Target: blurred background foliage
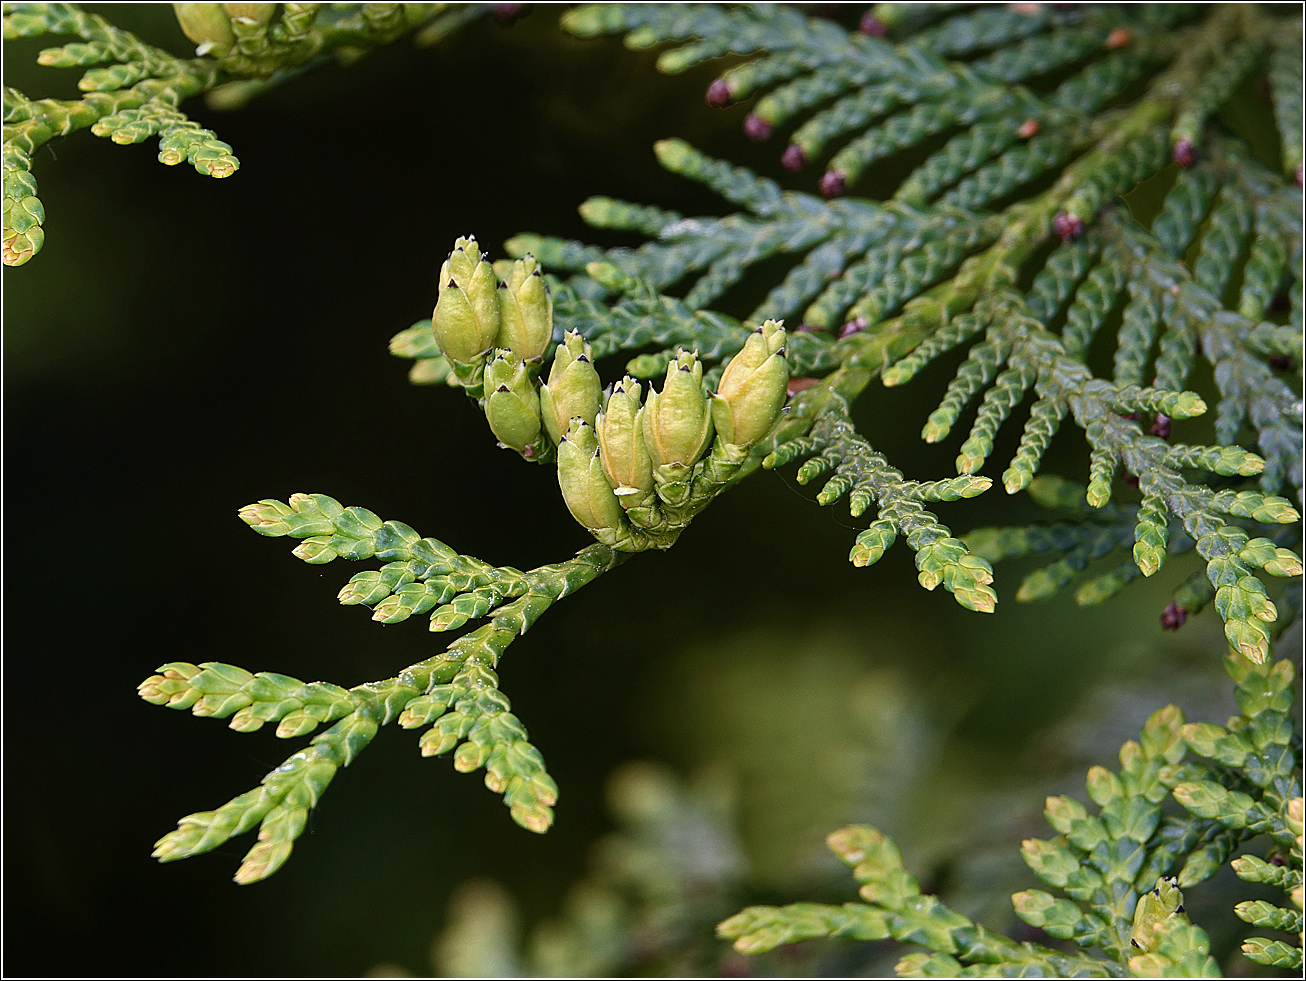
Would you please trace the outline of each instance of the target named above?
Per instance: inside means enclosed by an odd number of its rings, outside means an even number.
[[[497,449],[476,409],[456,391],[413,388],[385,347],[391,335],[431,311],[438,267],[455,236],[473,233],[491,249],[522,230],[590,238],[574,207],[593,193],[720,214],[708,193],[659,169],[650,146],[671,135],[800,188],[738,129],[746,108],[710,110],[702,99],[711,71],[659,76],[652,53],[562,35],[553,7],[506,26],[485,18],[427,51],[401,41],[350,66],[319,69],[229,115],[190,102],[186,111],[233,146],[243,169],[223,182],[160,166],[150,145],[122,148],[83,134],[52,142],[35,164],[48,213],[46,249],[29,265],[4,272],[6,515],[5,971],[25,975],[321,975],[536,970],[575,962],[566,909],[612,910],[630,840],[683,861],[692,886],[644,904],[590,961],[604,972],[842,973],[887,971],[899,952],[805,945],[794,960],[745,961],[712,936],[713,923],[747,903],[852,898],[823,836],[848,822],[871,822],[896,839],[928,890],[999,928],[1013,928],[1009,894],[1032,883],[1016,851],[1020,838],[1041,833],[1044,795],[1081,792],[1088,763],[1108,762],[1154,708],[1173,700],[1193,718],[1220,721],[1233,709],[1219,661],[1224,641],[1212,611],[1167,635],[1157,623],[1172,586],[1196,567],[1182,562],[1097,609],[1078,609],[1068,595],[1027,607],[1013,602],[1021,568],[1000,568],[998,616],[980,617],[918,587],[905,548],[866,570],[847,563],[849,518],[838,507],[819,510],[789,472],[757,475],[707,511],[669,554],[643,555],[554,609],[503,662],[504,685],[563,790],[555,828],[541,839],[511,824],[496,797],[385,732],[313,815],[296,860],[268,882],[242,890],[226,880],[246,842],[166,868],[149,859],[150,844],[182,815],[247,788],[286,752],[267,732],[245,737],[142,704],[134,686],[165,660],[218,660],[346,685],[389,675],[440,644],[416,623],[383,629],[333,599],[351,569],[303,566],[284,549],[250,534],[234,513],[249,501],[310,490],[363,506],[496,563],[525,568],[566,557],[588,539],[564,508],[552,473]],[[949,475],[955,444],[923,445],[917,434],[943,383],[873,390],[858,408],[877,446],[919,480]],[[4,80],[33,96],[72,96],[75,73],[36,68],[38,41],[5,43]],[[97,5],[97,13],[179,54],[190,50],[166,5]],[[953,530],[1030,519],[1035,508],[996,491],[946,509]],[[1185,899],[1221,950],[1237,949],[1219,879]],[[1044,470],[1082,479],[1088,453],[1071,432],[1055,443]],[[575,898],[579,880],[608,889],[595,907]],[[534,936],[523,954],[508,944],[516,929]],[[690,824],[671,838],[656,814]],[[494,940],[466,949],[469,928]]]

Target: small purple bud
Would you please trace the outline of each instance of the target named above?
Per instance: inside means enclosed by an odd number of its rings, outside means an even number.
[[[708,86],[706,97],[708,104],[715,108],[723,108],[730,105],[733,100],[733,95],[728,84],[724,78],[717,78]]]
[[[860,19],[858,30],[862,33],[869,36],[878,37],[884,37],[887,32],[887,26],[884,22],[877,18],[871,10],[867,10]]]
[[[1139,485],[1139,478],[1135,475],[1127,471],[1122,473],[1122,482],[1128,487],[1132,489],[1138,489]]]
[[[1188,617],[1188,610],[1172,601],[1166,605],[1160,618],[1160,622],[1163,629],[1173,631],[1182,627]]]
[[[1192,166],[1196,160],[1196,147],[1192,140],[1187,137],[1181,137],[1174,145],[1172,149],[1172,156],[1176,164],[1185,169]]]
[[[524,3],[495,3],[492,8],[493,17],[503,26],[510,26],[524,14],[526,6]]]
[[[1277,372],[1283,372],[1289,370],[1292,366],[1292,360],[1291,356],[1284,354],[1274,354],[1269,359],[1270,367]]]
[[[790,172],[796,172],[802,169],[806,162],[805,154],[801,146],[797,144],[791,144],[786,147],[781,157],[781,164],[783,168]]]
[[[773,128],[770,122],[754,113],[749,113],[744,120],[743,128],[746,135],[751,139],[757,142],[761,142],[769,139],[773,132]]]
[[[1140,417],[1139,413],[1135,412],[1131,412],[1122,416],[1122,418],[1132,421],[1139,421]]]
[[[1171,421],[1170,417],[1162,413],[1157,413],[1153,424],[1150,430],[1151,434],[1162,439],[1168,439],[1171,434]]]
[[[1303,165],[1299,164],[1295,171],[1295,181],[1298,188],[1303,188]]]
[[[868,322],[866,318],[862,317],[858,317],[843,326],[839,334],[840,339],[844,338],[863,331],[867,328]]]
[[[845,172],[840,170],[829,170],[819,180],[819,191],[826,200],[844,194],[847,182],[847,176]]]
[[[1079,216],[1066,212],[1060,212],[1053,218],[1052,227],[1053,232],[1064,241],[1069,242],[1079,238],[1084,232],[1084,222]]]
[[[823,328],[817,325],[802,323],[796,328],[796,332],[823,333]]]

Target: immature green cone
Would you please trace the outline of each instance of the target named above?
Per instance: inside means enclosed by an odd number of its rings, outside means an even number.
[[[499,291],[501,323],[497,345],[511,351],[516,360],[529,361],[542,357],[551,341],[553,328],[551,301],[544,283],[538,262],[529,254],[513,264],[504,287]]]
[[[460,238],[440,270],[439,296],[433,317],[435,339],[441,351],[455,366],[479,366],[495,344],[500,325],[500,313],[497,278],[490,263],[484,260],[474,238]]]
[[[539,397],[529,371],[525,363],[512,358],[511,352],[500,349],[486,367],[484,375],[485,411],[490,427],[502,445],[515,450],[527,459],[540,459],[545,448],[542,442]]]
[[[238,19],[251,24],[264,25],[269,23],[277,8],[277,3],[258,3],[241,2],[237,3],[225,3],[221,5],[232,20]]]
[[[602,385],[598,374],[592,363],[591,348],[578,333],[568,332],[556,350],[548,381],[540,389],[539,402],[545,430],[554,443],[559,443],[568,431],[573,418],[582,418],[589,426],[593,426],[601,404]]]
[[[786,332],[779,323],[769,320],[750,335],[744,347],[727,365],[711,403],[711,414],[719,440],[727,444],[752,446],[768,434],[778,421],[787,396],[789,372],[784,353]]]
[[[702,367],[695,354],[681,351],[675,363],[669,364],[662,392],[649,391],[642,414],[642,424],[645,446],[654,465],[680,464],[688,468],[699,460],[711,442],[713,426],[710,404],[702,389]]]
[[[616,548],[623,541],[629,543],[630,529],[624,518],[623,511],[599,461],[599,447],[592,426],[577,417],[558,446],[558,478],[565,503],[575,519],[603,544]]]
[[[229,16],[218,3],[172,3],[175,15],[184,34],[198,46],[197,54],[205,54],[217,48],[229,48],[236,43]]]
[[[641,391],[638,382],[626,375],[613,389],[595,422],[595,430],[599,445],[602,466],[623,508],[646,507],[652,502],[654,484],[651,459],[644,443],[640,399]]]

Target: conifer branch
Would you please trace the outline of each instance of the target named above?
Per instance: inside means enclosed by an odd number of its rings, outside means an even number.
[[[967,356],[922,434],[930,443],[947,437],[972,399],[981,402],[956,462],[959,474],[974,474],[985,464],[1000,426],[1029,393],[1035,398],[1002,482],[1010,494],[1028,487],[1062,421],[1072,419],[1090,443],[1087,501],[1106,506],[1117,472],[1141,488],[1144,503],[1132,511],[1134,565],[1146,577],[1160,569],[1172,539],[1179,550],[1195,547],[1206,560],[1231,645],[1253,659],[1265,658],[1275,612],[1240,552],[1251,539],[1227,518],[1293,523],[1297,513],[1278,493],[1285,480],[1300,488],[1300,398],[1274,374],[1269,358],[1301,356],[1299,337],[1266,317],[1279,283],[1301,256],[1300,194],[1262,169],[1207,123],[1278,38],[1279,20],[1236,6],[1118,11],[984,10],[951,17],[896,44],[778,8],[612,6],[572,10],[563,23],[578,34],[624,31],[635,45],[671,42],[659,66],[674,71],[728,51],[752,58],[727,71],[708,94],[713,105],[761,95],[748,126],[761,134],[834,97],[794,138],[839,116],[847,129],[826,129],[824,139],[863,128],[830,162],[819,201],[670,140],[657,145],[662,165],[712,189],[743,210],[724,218],[691,218],[607,199],[592,200],[581,211],[593,224],[643,232],[653,240],[633,249],[605,250],[534,236],[530,244],[559,268],[590,272],[572,284],[604,302],[614,276],[594,287],[595,263],[605,262],[661,291],[683,291],[699,306],[713,301],[755,261],[791,256],[791,271],[751,315],[798,318],[840,364],[815,394],[799,396],[774,440],[820,454],[807,466],[836,470],[829,496],[853,481],[858,443],[845,441],[848,454],[808,433],[830,392],[851,403],[877,373],[888,386],[904,383],[949,349],[969,344]],[[886,204],[842,197],[866,165],[952,127],[963,129],[910,175]],[[1172,421],[1204,413],[1205,400],[1184,388],[1199,350],[1216,371],[1218,447],[1179,449],[1166,445]],[[1057,566],[1021,587],[1023,597],[1043,596],[1125,540],[1120,526],[1088,528]],[[1111,201],[1162,170],[1172,158],[1184,169],[1151,234]],[[1096,334],[1118,311],[1121,321],[1111,379],[1096,378],[1085,359]],[[1180,476],[1180,467],[1260,477],[1264,497],[1243,490],[1218,493]],[[1043,97],[1015,84],[1077,65]],[[1135,577],[1123,566],[1085,594],[1100,600]],[[1004,207],[1001,199],[1050,173],[1057,177],[1048,189]],[[1231,447],[1247,419],[1254,420],[1261,457]],[[1128,107],[1110,108],[1110,98],[1128,84],[1145,89]],[[825,145],[794,143],[786,154],[802,163]],[[1224,299],[1241,267],[1242,285],[1228,308]],[[1009,122],[1018,109],[1027,121],[1013,138]],[[1009,121],[1005,135],[984,114]],[[1137,419],[1152,418],[1149,436]]]
[[[485,769],[485,786],[503,797],[514,821],[531,831],[544,832],[552,822],[558,789],[498,685],[497,664],[504,651],[556,602],[622,562],[626,555],[595,543],[569,560],[524,572],[459,554],[437,539],[423,538],[402,522],[383,521],[361,507],[344,508],[324,495],[300,495],[285,503],[267,499],[242,510],[239,517],[262,535],[302,539],[294,554],[311,565],[340,558],[389,560],[379,569],[356,574],[339,594],[342,604],[372,606],[374,620],[393,623],[431,610],[430,630],[449,631],[482,617],[489,622],[452,642],[444,652],[406,668],[393,677],[348,688],[219,664],[168,663],[139,686],[142,699],[199,716],[231,717],[230,728],[246,733],[276,721],[278,738],[303,736],[329,721],[335,724],[269,774],[259,786],[213,811],[189,815],[156,844],[155,857],[166,862],[202,853],[258,825],[259,841],[246,856],[235,880],[243,884],[267,878],[287,860],[308,816],[339,768],[349,764],[382,725],[397,722],[401,728],[429,727],[418,742],[423,756],[452,755],[459,773]]]
[[[900,534],[915,552],[920,584],[930,591],[942,583],[960,605],[978,612],[993,612],[997,596],[990,587],[993,572],[987,562],[968,551],[924,506],[924,502],[957,500],[976,496],[990,487],[989,478],[967,476],[925,483],[907,480],[857,433],[845,412],[827,411],[818,416],[809,434],[781,444],[763,460],[763,467],[771,468],[806,457],[796,477],[800,485],[833,470],[816,500],[823,506],[848,496],[851,516],[860,517],[874,501],[877,505],[877,518],[859,535],[848,559],[857,567],[875,564]]]
[[[872,827],[850,827],[829,836],[830,849],[853,870],[863,902],[834,907],[802,902],[782,907],[750,907],[721,923],[717,932],[746,954],[812,938],[892,939],[926,948],[903,958],[896,967],[902,976],[1136,976],[1219,977],[1207,935],[1185,915],[1182,892],[1212,876],[1244,841],[1268,833],[1282,866],[1247,854],[1232,863],[1242,878],[1294,891],[1296,911],[1257,901],[1238,904],[1238,915],[1260,927],[1299,933],[1301,877],[1301,748],[1292,731],[1293,669],[1289,662],[1256,665],[1233,653],[1226,660],[1241,712],[1226,728],[1209,723],[1188,723],[1175,705],[1160,709],[1149,718],[1138,738],[1121,747],[1119,773],[1097,765],[1088,773],[1087,792],[1098,812],[1069,797],[1048,797],[1045,814],[1058,836],[1024,841],[1021,854],[1033,873],[1065,897],[1035,888],[1011,897],[1018,917],[1054,937],[1106,955],[1067,954],[1035,943],[1017,943],[962,916],[920,889],[893,843]],[[1260,963],[1299,966],[1302,948],[1284,941],[1256,938],[1245,943],[1243,952]],[[1184,810],[1169,814],[1163,804],[1170,795]]]
[[[58,68],[88,67],[77,84],[86,95],[77,100],[32,99],[10,86],[4,90],[3,169],[3,262],[21,266],[43,247],[45,213],[32,172],[33,156],[50,139],[85,129],[124,145],[159,138],[159,162],[172,166],[186,162],[202,175],[225,179],[241,166],[229,145],[187,117],[179,106],[187,99],[209,92],[218,106],[232,108],[333,53],[354,55],[426,25],[423,33],[436,37],[489,10],[492,4],[396,3],[329,5],[318,3],[254,4],[173,3],[181,29],[197,45],[194,58],[178,58],[72,3],[13,2],[4,4],[3,31],[5,41],[51,34],[75,34],[82,40],[43,50],[37,58],[41,65]]]
[[[483,768],[522,826],[547,829],[558,791],[498,686],[498,658],[555,601],[640,550],[668,548],[711,500],[757,469],[800,460],[799,483],[825,477],[818,504],[847,497],[854,517],[877,508],[849,560],[870,565],[901,535],[914,550],[922,586],[944,585],[964,607],[993,610],[991,560],[1054,551],[1055,561],[1027,577],[1016,598],[1047,596],[1105,557],[1116,562],[1078,587],[1080,602],[1099,602],[1183,552],[1198,551],[1206,570],[1177,586],[1167,627],[1212,601],[1223,621],[1243,715],[1225,728],[1186,724],[1177,708],[1161,709],[1121,752],[1119,775],[1095,767],[1088,783],[1098,814],[1062,797],[1047,803],[1057,839],[1024,844],[1030,868],[1069,899],[1033,889],[1014,898],[1019,915],[1054,936],[1104,950],[1105,959],[1007,940],[922,894],[892,844],[871,829],[847,829],[831,842],[862,883],[865,904],[748,909],[721,926],[746,951],[818,936],[911,940],[928,949],[899,964],[904,973],[1211,974],[1207,937],[1184,916],[1180,892],[1210,876],[1250,835],[1268,832],[1298,872],[1282,881],[1300,897],[1300,747],[1287,716],[1291,673],[1267,663],[1270,640],[1301,612],[1296,583],[1275,604],[1258,576],[1300,577],[1295,507],[1280,491],[1301,489],[1300,397],[1283,371],[1302,362],[1300,23],[1252,5],[876,7],[856,34],[783,5],[611,4],[569,10],[563,23],[576,34],[624,33],[629,46],[664,45],[658,67],[674,72],[722,55],[737,59],[707,91],[711,105],[756,99],[744,127],[757,140],[792,127],[781,165],[792,172],[824,158],[818,196],[795,191],[670,138],[655,147],[664,168],[715,191],[734,213],[701,218],[599,196],[580,207],[591,226],[642,235],[643,245],[608,249],[527,233],[507,243],[512,260],[491,262],[473,239],[460,239],[441,270],[434,313],[393,338],[391,352],[413,360],[412,381],[463,388],[500,444],[533,464],[555,465],[569,511],[598,541],[569,561],[525,572],[465,556],[400,524],[314,494],[250,505],[240,516],[262,534],[300,539],[294,554],[308,562],[378,559],[339,594],[385,623],[427,613],[432,632],[487,623],[391,679],[347,689],[219,664],[169,663],[141,686],[146,700],[293,737],[330,725],[254,790],[213,811],[190,816],[158,845],[163,860],[196,854],[257,825],[262,830],[237,880],[261,879],[283,863],[326,784],[389,721],[420,729],[424,756],[453,752],[457,770]],[[207,89],[232,105],[327,53],[386,43],[427,20],[431,36],[475,16],[481,6],[371,4],[343,11],[289,4],[241,17],[211,5],[178,5],[199,57],[183,62],[66,5],[12,5],[5,34],[52,30],[56,13],[91,43],[54,49],[61,64],[116,63],[91,79],[92,97],[66,105],[5,93],[6,260],[24,261],[40,247],[42,209],[30,173],[31,153],[54,133],[94,125],[121,143],[161,135],[166,151],[201,168],[216,139],[181,116],[180,99]],[[850,408],[875,380],[902,385],[954,350],[965,355],[921,436],[943,441],[976,402],[951,478],[909,481],[853,426]],[[1002,425],[1029,403],[1002,485],[1071,514],[1057,524],[951,535],[925,504],[980,494]],[[1246,81],[1266,76],[1292,188],[1223,130],[1218,117]],[[1038,473],[1056,433],[1068,419],[1088,441],[1083,485]],[[1212,368],[1215,446],[1170,442],[1171,424],[1206,412],[1201,360]],[[1175,165],[1179,172],[1149,228],[1118,199]],[[713,309],[763,269],[775,281],[748,315]],[[1300,930],[1299,912],[1249,902],[1238,913],[1263,930]],[[1246,948],[1261,963],[1300,964],[1300,947],[1264,938]],[[857,199],[887,160],[905,163],[902,182]],[[605,388],[595,362],[621,353],[627,376]],[[1105,373],[1092,353],[1108,328],[1116,332]],[[1240,875],[1280,884],[1267,863],[1245,862]],[[1116,475],[1142,499],[1122,502]]]

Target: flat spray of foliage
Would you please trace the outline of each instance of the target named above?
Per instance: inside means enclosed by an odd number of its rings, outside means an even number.
[[[662,46],[657,66],[668,73],[727,57],[706,98],[714,107],[750,101],[744,131],[759,141],[787,133],[778,165],[814,177],[809,194],[668,139],[655,146],[661,165],[723,197],[728,215],[692,217],[600,196],[580,205],[589,224],[643,236],[642,246],[607,249],[530,233],[507,242],[509,258],[492,261],[471,237],[458,240],[438,276],[433,315],[394,337],[392,353],[413,360],[412,382],[460,387],[483,408],[492,437],[528,462],[555,468],[567,508],[597,541],[570,559],[525,572],[456,553],[439,540],[316,493],[246,506],[240,517],[261,535],[299,539],[295,554],[307,562],[368,561],[339,594],[383,623],[424,615],[437,633],[485,622],[392,678],[348,689],[220,664],[167,663],[140,687],[146,700],[292,739],[326,727],[253,790],[183,821],[157,844],[160,860],[188,857],[258,828],[237,881],[261,880],[283,864],[325,788],[387,722],[420,729],[423,755],[452,753],[456,770],[480,770],[523,827],[546,830],[558,790],[498,683],[502,653],[556,602],[642,550],[670,547],[704,506],[753,471],[797,464],[798,482],[821,481],[820,506],[843,500],[864,526],[849,549],[854,566],[873,565],[900,537],[914,554],[920,583],[981,614],[995,611],[993,561],[1042,552],[1055,559],[1020,583],[1017,600],[1047,597],[1102,558],[1117,557],[1075,586],[1078,602],[1096,605],[1184,551],[1200,555],[1204,572],[1178,584],[1162,623],[1173,628],[1212,602],[1223,623],[1241,714],[1223,727],[1185,723],[1179,708],[1162,708],[1122,751],[1119,774],[1095,767],[1087,784],[1096,812],[1067,797],[1047,801],[1056,839],[1024,843],[1027,864],[1063,897],[1033,889],[1014,897],[1023,920],[1104,957],[1008,941],[922,895],[891,842],[867,827],[838,831],[830,845],[855,872],[866,904],[748,909],[720,927],[746,952],[815,936],[904,940],[926,949],[901,961],[904,974],[1212,974],[1206,936],[1183,915],[1180,892],[1206,880],[1249,837],[1268,835],[1270,860],[1240,854],[1237,874],[1284,889],[1291,904],[1242,903],[1239,917],[1299,939],[1248,940],[1246,956],[1265,964],[1301,966],[1301,736],[1293,727],[1291,667],[1270,661],[1270,641],[1301,615],[1299,582],[1270,594],[1262,577],[1300,577],[1301,401],[1294,380],[1302,368],[1302,26],[1297,5],[884,4],[866,11],[856,32],[784,5],[593,4],[563,12],[563,27],[576,35],[621,34],[629,47]],[[238,166],[228,147],[178,109],[195,93],[232,106],[328,53],[351,54],[416,29],[441,37],[487,5],[175,4],[183,31],[200,46],[186,60],[158,50],[70,4],[6,4],[5,37],[76,33],[83,40],[41,52],[42,64],[88,67],[74,103],[5,92],[5,262],[22,264],[40,250],[42,210],[30,169],[32,152],[53,135],[85,128],[123,143],[159,136],[162,161],[225,177]],[[899,386],[954,350],[961,361],[921,432],[928,443],[959,437],[955,474],[908,480],[853,421],[852,406],[874,383]],[[1049,524],[954,533],[935,514],[939,504],[992,492],[993,479],[1061,515]],[[1037,473],[1062,424],[1078,429],[1089,452],[1075,479]],[[732,287],[763,265],[772,287],[755,309],[726,312]],[[1193,446],[1170,438],[1176,420],[1212,416],[1214,442]],[[1123,196],[1149,180],[1164,191],[1159,213],[1138,219]],[[998,431],[1015,414],[1021,437],[1010,459],[991,460]],[[1239,136],[1258,112],[1277,136],[1270,154]],[[626,374],[601,377],[597,366],[620,353]]]
[[[1049,840],[1028,839],[1020,847],[1027,866],[1062,897],[1034,888],[1012,896],[1016,915],[1053,938],[1100,950],[1104,957],[1073,953],[996,934],[921,892],[894,843],[873,828],[855,825],[830,835],[828,845],[853,871],[864,903],[748,908],[720,924],[718,932],[748,954],[815,937],[879,940],[890,938],[926,949],[906,957],[897,965],[899,975],[917,977],[1075,976],[1080,977],[1220,977],[1206,934],[1185,916],[1181,890],[1210,878],[1248,839],[1267,836],[1270,860],[1242,853],[1232,865],[1243,880],[1274,885],[1288,895],[1285,907],[1261,900],[1240,903],[1234,912],[1258,928],[1301,935],[1303,809],[1299,738],[1294,729],[1292,664],[1254,664],[1235,652],[1226,658],[1241,712],[1223,727],[1210,723],[1185,724],[1183,711],[1171,704],[1151,715],[1138,738],[1120,748],[1118,773],[1097,765],[1088,773],[1087,792],[1095,810],[1070,797],[1048,797],[1044,814],[1058,835]],[[1299,970],[1302,949],[1281,939],[1254,937],[1243,945],[1243,954],[1257,963]]]

